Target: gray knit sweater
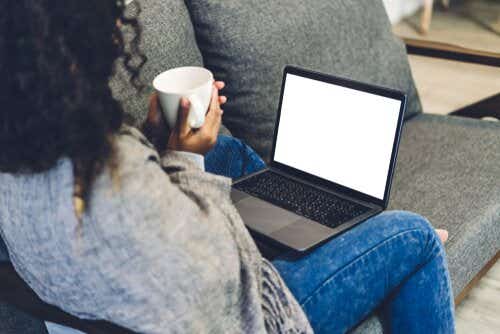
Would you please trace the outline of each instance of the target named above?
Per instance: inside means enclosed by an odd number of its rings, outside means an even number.
[[[230,200],[230,180],[203,172],[196,164],[179,154],[172,152],[160,157],[136,129],[126,128],[116,139],[118,159],[118,187],[113,187],[109,171],[104,171],[93,184],[87,210],[80,224],[75,217],[72,202],[73,181],[72,164],[69,159],[62,159],[49,171],[34,175],[20,175],[0,174],[0,232],[8,248],[12,262],[21,276],[43,300],[81,318],[107,320],[142,333],[308,333],[312,331],[303,312],[271,264],[262,258]]]

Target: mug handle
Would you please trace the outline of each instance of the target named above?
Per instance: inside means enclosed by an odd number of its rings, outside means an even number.
[[[203,105],[199,98],[194,94],[187,97],[190,102],[190,108],[188,116],[188,123],[190,127],[196,129],[196,128],[200,128],[203,124],[205,119],[206,110],[203,110]]]

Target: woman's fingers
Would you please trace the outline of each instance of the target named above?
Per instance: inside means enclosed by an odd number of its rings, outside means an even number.
[[[219,87],[223,87],[223,83],[218,82],[213,85],[211,99],[204,123],[199,130],[192,130],[188,123],[188,117],[190,109],[190,102],[185,98],[181,98],[178,117],[175,131],[170,137],[168,141],[167,148],[174,150],[182,150],[197,153],[204,154],[210,150],[216,143],[219,130],[221,125],[222,111],[220,107],[220,102],[225,102],[227,98],[219,96]]]
[[[212,94],[212,98],[210,103],[210,107],[206,117],[205,123],[206,129],[207,127],[210,131],[214,131],[218,132],[220,125],[222,113],[219,103],[218,89],[214,88]]]
[[[218,90],[222,90],[225,86],[225,83],[222,81],[216,81],[215,80],[214,85]],[[227,97],[225,96],[219,96],[219,104],[225,104],[227,101]]]
[[[225,83],[222,81],[215,81],[214,83],[215,87],[219,90],[223,89],[225,87]]]
[[[188,118],[190,107],[190,103],[188,99],[183,97],[182,97],[180,101],[180,105],[178,115],[177,121],[177,125],[176,126],[180,136],[186,136],[191,130],[191,128],[188,122]]]
[[[169,129],[163,112],[162,111],[161,106],[159,102],[158,95],[155,93],[150,96],[149,101],[149,110],[145,121],[142,126],[142,130],[144,134],[149,141],[155,146],[158,151],[163,151],[166,145],[168,139],[169,133]]]
[[[213,136],[216,139],[221,123],[221,117],[223,112],[219,106],[227,102],[227,97],[223,96],[219,96],[219,90],[224,88],[225,83],[221,81],[216,81],[215,80],[210,103],[206,116],[205,121],[202,127],[203,133],[208,135],[211,140]],[[180,137],[186,137],[192,130],[188,122],[188,118],[190,109],[190,103],[188,99],[183,97],[180,102],[178,117],[176,126],[176,130]]]
[[[147,117],[147,121],[151,124],[154,125],[158,125],[159,122],[160,124],[161,118],[161,114],[159,110],[159,106],[157,93],[154,93],[150,95],[149,102],[149,109]]]
[[[221,105],[226,103],[227,101],[227,97],[225,96],[219,96],[219,104]]]
[[[212,94],[211,98],[210,105],[208,113],[209,113],[219,108],[219,100],[218,89],[214,88],[212,90]]]
[[[158,131],[165,131],[168,129],[166,121],[160,105],[159,100],[157,93],[152,93],[149,99],[149,109],[145,123],[149,128],[153,128]]]

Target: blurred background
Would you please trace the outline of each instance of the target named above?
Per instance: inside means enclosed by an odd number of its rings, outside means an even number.
[[[496,62],[500,65],[500,0],[383,0],[392,23],[395,34],[401,37],[410,45],[441,50],[452,50]],[[430,113],[447,114],[458,109],[464,108],[490,98],[489,103],[500,107],[500,67],[485,66],[475,62],[461,62],[425,57],[417,55],[410,55],[411,66],[422,101],[424,111]]]
[[[457,52],[470,61],[466,62],[422,56],[413,54],[409,55],[410,64],[421,98],[424,112],[437,114],[464,113],[469,117],[482,118],[492,121],[498,120],[484,115],[499,114],[500,106],[500,0],[384,0],[385,5],[396,35],[402,38],[411,47],[434,50],[430,52]],[[456,310],[457,320],[457,333],[500,333],[500,265],[498,262],[479,282]]]

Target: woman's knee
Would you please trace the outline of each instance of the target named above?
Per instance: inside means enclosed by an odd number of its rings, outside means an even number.
[[[442,247],[442,244],[434,228],[427,218],[415,213],[407,211],[388,211],[383,214],[391,216],[392,220],[399,225],[398,229],[402,232],[409,231],[419,234],[423,241],[425,240],[426,247],[429,251],[433,249],[436,250]]]
[[[265,167],[264,161],[260,158],[256,152],[239,139],[229,136],[223,135],[219,135],[215,147],[205,155],[205,163],[206,171],[233,178],[238,178],[242,176],[259,170]]]
[[[217,138],[216,148],[220,149],[226,152],[231,151],[237,151],[241,149],[242,144],[240,140],[236,138],[230,136],[224,135],[219,135]]]
[[[413,212],[400,210],[393,210],[389,211],[385,211],[380,215],[383,216],[387,219],[394,222],[400,224],[404,228],[418,229],[424,231],[434,230],[432,226],[428,219],[423,216]]]
[[[236,138],[224,135],[218,135],[217,141],[215,145],[205,156],[207,160],[211,163],[217,161],[223,161],[230,160],[236,157],[240,154],[242,143]]]
[[[422,234],[426,235],[430,238],[437,238],[437,236],[434,228],[427,218],[419,214],[408,211],[396,210],[391,211],[387,211],[381,214],[382,216],[393,224],[397,225],[398,230],[402,232],[405,230],[410,230],[417,231]]]

